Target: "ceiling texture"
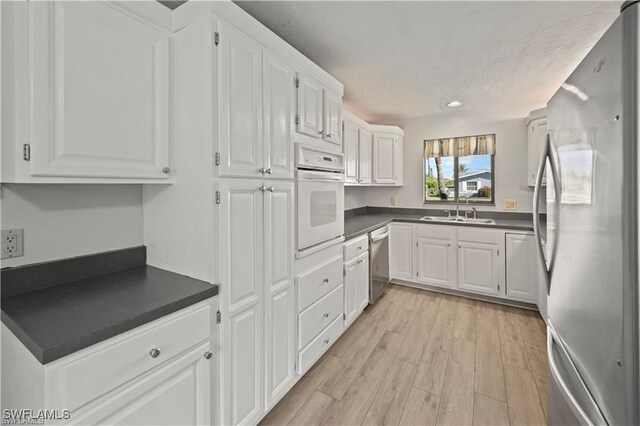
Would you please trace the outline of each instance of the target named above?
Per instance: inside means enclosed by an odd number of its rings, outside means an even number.
[[[504,1],[493,2],[435,1],[235,1],[238,5],[343,83],[345,87],[344,103],[346,108],[372,123],[396,123],[408,118],[454,111],[480,111],[500,109],[514,116],[525,116],[529,110],[543,106],[619,14],[620,2]],[[464,105],[454,110],[445,106],[451,100],[463,101]]]

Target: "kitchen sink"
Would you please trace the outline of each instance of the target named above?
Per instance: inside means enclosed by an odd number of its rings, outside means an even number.
[[[450,217],[444,216],[424,216],[419,220],[428,221],[438,222],[461,223],[467,223],[486,224],[495,225],[495,219],[473,218],[467,218],[460,216],[454,216]]]

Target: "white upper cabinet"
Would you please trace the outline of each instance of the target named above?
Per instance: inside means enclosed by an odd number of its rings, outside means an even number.
[[[293,143],[292,137],[294,114],[295,97],[293,82],[295,78],[295,74],[291,66],[270,52],[265,51],[264,56],[263,94],[264,128],[264,160],[265,174],[274,178],[292,179],[294,166]]]
[[[390,134],[374,134],[373,139],[373,184],[395,184],[397,176],[396,172],[397,166],[396,160],[398,136]]]
[[[220,36],[218,59],[219,69],[219,136],[220,176],[225,177],[237,176],[260,177],[264,174],[259,170],[264,167],[262,139],[262,48],[258,43],[225,23],[220,22]]]
[[[535,303],[537,302],[541,280],[537,257],[537,249],[534,235],[507,233],[505,236],[506,272],[506,282],[505,284],[507,297],[524,301]]]
[[[372,133],[362,128],[359,129],[358,146],[358,178],[360,184],[372,184],[372,176],[371,172],[372,166]]]
[[[359,130],[356,125],[348,121],[344,121],[344,142],[343,149],[345,165],[345,183],[359,183]]]
[[[3,108],[3,124],[8,123],[7,117],[12,115],[13,137],[2,140],[3,166],[10,168],[3,172],[3,182],[62,182],[129,181],[148,182],[170,178],[169,139],[169,63],[170,59],[169,34],[133,17],[118,7],[106,2],[27,2],[14,5],[17,19],[28,16],[28,26],[16,22],[8,40],[13,43],[12,50],[3,49],[3,62],[13,65],[14,72],[3,83],[11,82],[13,88],[2,95],[13,97]],[[14,108],[4,110],[8,104]]]
[[[296,119],[298,132],[314,138],[322,138],[324,133],[323,88],[318,82],[303,73],[298,73],[296,84],[297,86],[297,115]]]
[[[527,144],[528,142],[527,163],[527,182],[528,186],[535,186],[535,181],[547,134],[547,119],[545,115],[540,116],[540,114],[546,113],[542,110],[533,112],[530,116],[537,112],[535,118],[530,118],[527,127]],[[546,186],[546,179],[543,174],[542,186]]]
[[[342,143],[342,97],[325,88],[324,93],[324,140],[339,145]]]

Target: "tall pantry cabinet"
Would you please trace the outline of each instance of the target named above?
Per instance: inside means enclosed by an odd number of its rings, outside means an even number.
[[[304,73],[341,96],[342,85],[275,36],[256,22],[249,23],[240,8],[231,4],[211,5],[215,12],[175,32],[174,49],[175,60],[173,93],[175,116],[173,132],[174,185],[160,188],[144,186],[145,238],[150,264],[219,284],[220,308],[218,319],[220,325],[219,372],[219,424],[256,424],[298,380],[296,369],[296,306],[294,296],[295,221],[294,144],[297,140],[297,77]],[[317,144],[333,142],[320,139]]]

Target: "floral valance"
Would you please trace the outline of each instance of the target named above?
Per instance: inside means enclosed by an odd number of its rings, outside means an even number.
[[[454,157],[474,155],[495,155],[496,146],[495,134],[488,134],[486,135],[481,135],[462,137],[439,139],[424,140],[424,158],[435,157]]]

